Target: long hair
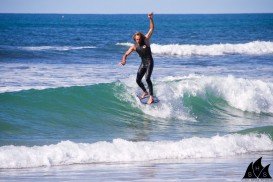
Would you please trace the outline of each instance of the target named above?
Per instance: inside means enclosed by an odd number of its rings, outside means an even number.
[[[144,34],[140,32],[136,32],[133,36],[134,37],[132,37],[134,41],[136,41],[135,37],[138,36],[140,36],[141,42],[140,40],[140,45],[144,45],[145,43],[145,38],[146,38]]]

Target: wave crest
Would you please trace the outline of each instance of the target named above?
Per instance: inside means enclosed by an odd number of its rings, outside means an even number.
[[[211,94],[215,97],[223,99],[231,106],[240,110],[245,111],[260,113],[262,112],[267,113],[273,113],[273,84],[271,83],[259,80],[253,80],[241,78],[236,78],[232,76],[225,77],[205,76],[200,76],[190,75],[192,76],[179,78],[180,77],[173,77],[165,78],[164,83],[157,89],[162,95],[166,95],[166,89],[169,94],[167,95],[172,95],[173,100],[183,97],[187,94],[195,97],[199,97],[207,100]]]
[[[21,168],[47,166],[58,165],[63,165],[105,162],[126,162],[143,161],[169,159],[202,158],[225,156],[232,156],[238,154],[242,154],[250,152],[263,151],[269,151],[273,150],[273,142],[267,135],[263,135],[247,134],[249,135],[229,134],[231,135],[220,136],[216,136],[209,138],[204,138],[194,137],[177,141],[164,141],[150,142],[146,141],[140,142],[133,142],[120,139],[114,139],[112,143],[104,141],[90,144],[86,143],[76,143],[69,141],[63,141],[55,145],[36,146],[32,147],[20,146],[6,146],[0,147],[0,168]]]
[[[181,56],[217,56],[231,54],[239,54],[254,55],[273,54],[273,42],[269,41],[253,41],[248,43],[232,44],[227,43],[223,44],[200,45],[180,44],[171,44],[165,45],[155,44],[151,44],[151,49],[154,54],[162,55]],[[129,46],[133,45],[133,44],[126,42],[128,43],[119,43],[116,45]]]
[[[38,51],[51,50],[62,51],[77,50],[84,49],[88,49],[97,48],[94,46],[31,46],[27,47],[19,47],[22,49],[32,51]]]
[[[194,111],[201,109],[204,113],[202,114],[211,114],[206,112],[216,111],[222,114],[223,110],[231,113],[230,109],[226,110],[228,106],[244,111],[258,113],[273,113],[273,84],[265,81],[252,79],[238,78],[231,76],[224,77],[214,76],[191,75],[182,77],[178,76],[172,76],[154,79],[154,89],[155,95],[159,98],[160,102],[150,107],[139,103],[138,98],[131,99],[135,92],[139,89],[136,84],[132,81],[134,78],[129,78],[123,82],[127,86],[126,99],[124,100],[129,100],[139,108],[146,114],[156,117],[165,118],[177,118],[183,120],[190,120],[194,121],[197,119],[192,117],[192,113],[195,118]]]

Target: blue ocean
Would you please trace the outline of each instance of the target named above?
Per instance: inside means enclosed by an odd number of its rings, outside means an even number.
[[[155,94],[161,102],[151,105],[142,105],[137,96],[141,91],[136,82],[136,74],[141,61],[136,52],[129,56],[125,66],[118,65],[123,55],[133,43],[132,35],[139,30],[145,34],[149,28],[149,21],[146,14],[130,15],[120,14],[108,15],[43,14],[0,14],[0,180],[47,181],[67,181],[71,180],[108,181],[241,181],[249,164],[263,156],[263,166],[273,162],[273,14],[248,14],[174,15],[154,14],[155,29],[151,41],[151,48],[154,60],[152,79]],[[271,165],[268,172],[273,176],[273,169]]]

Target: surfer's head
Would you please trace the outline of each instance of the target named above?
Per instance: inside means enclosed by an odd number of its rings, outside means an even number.
[[[142,45],[144,44],[145,36],[146,35],[144,35],[140,32],[138,32],[134,34],[133,37],[134,40],[137,44]]]

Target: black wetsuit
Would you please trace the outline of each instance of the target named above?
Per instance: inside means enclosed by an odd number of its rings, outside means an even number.
[[[145,74],[146,81],[148,85],[150,95],[153,96],[153,86],[151,80],[151,76],[153,69],[154,63],[152,55],[150,46],[146,45],[147,44],[139,45],[137,43],[136,47],[136,51],[139,55],[140,56],[142,61],[140,66],[139,67],[137,74],[136,82],[141,88],[145,93],[146,91],[146,89],[144,85],[141,81],[144,75]]]

